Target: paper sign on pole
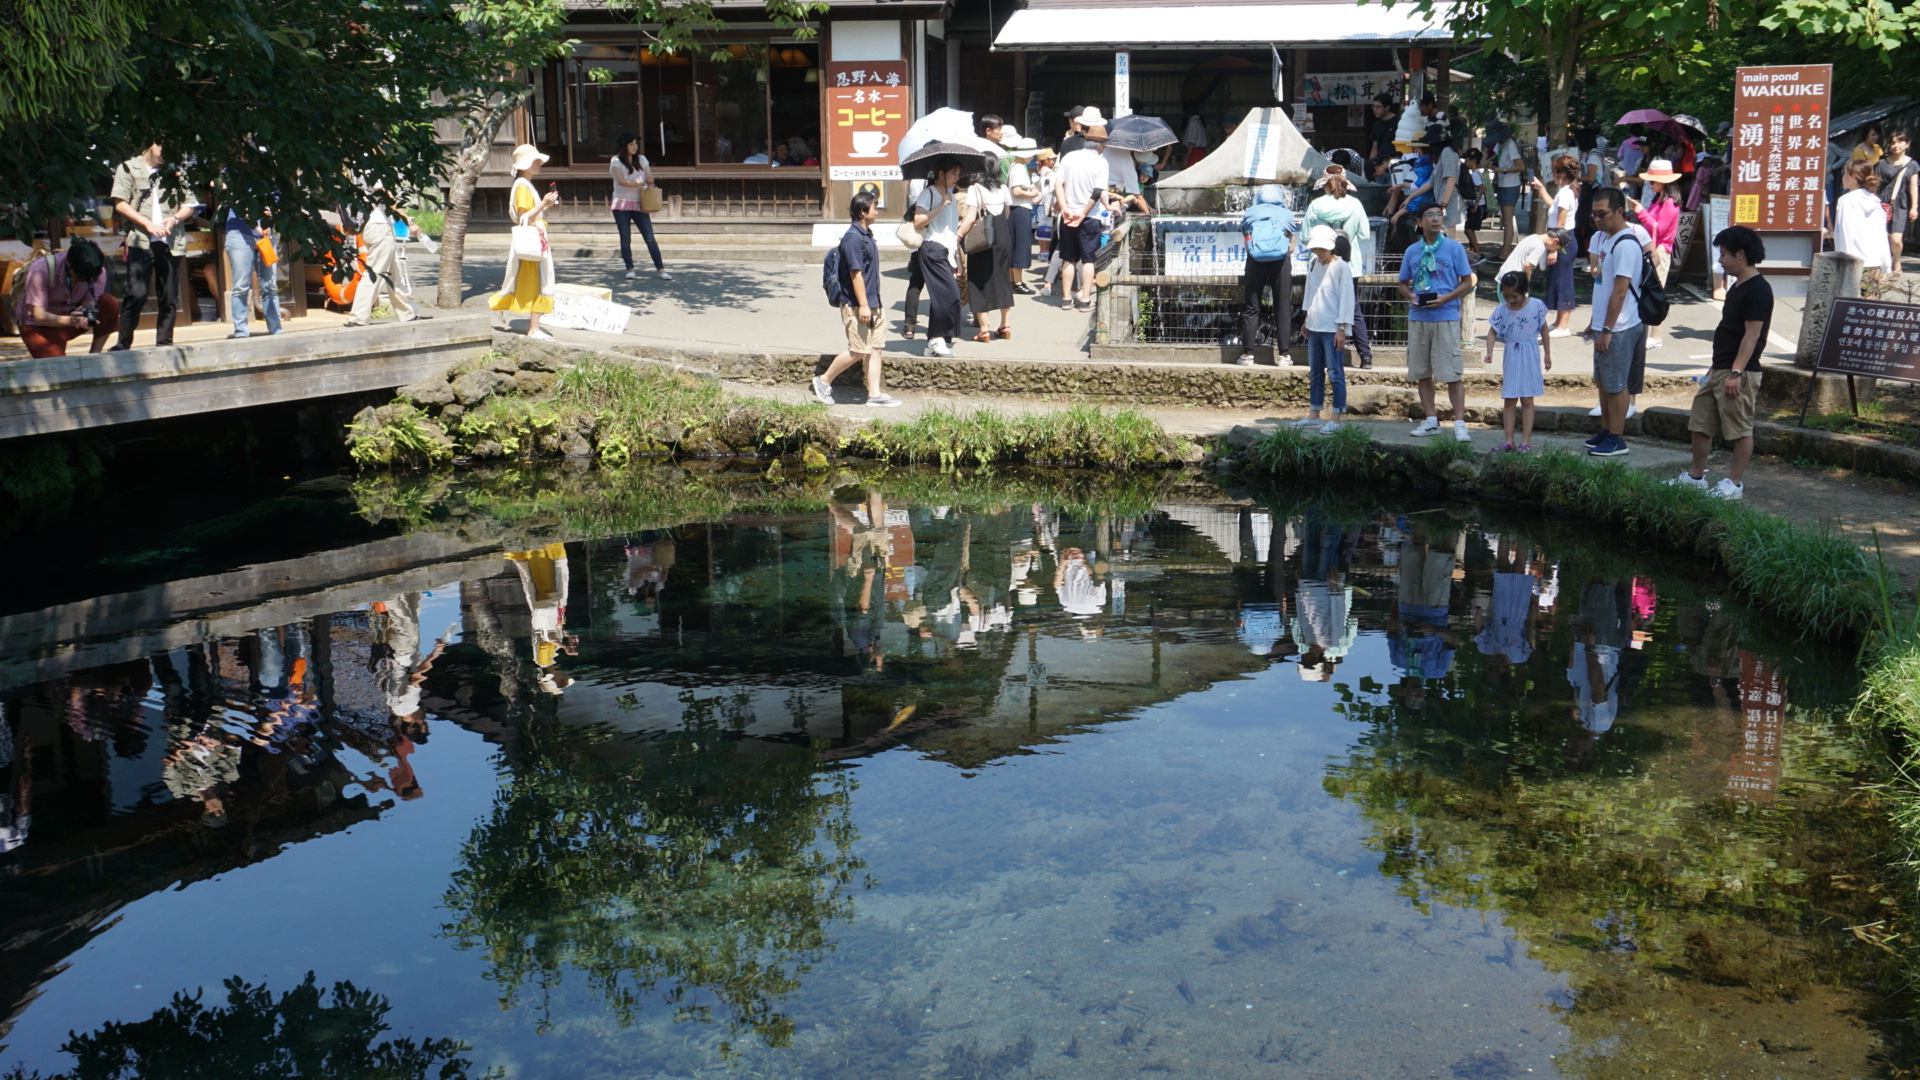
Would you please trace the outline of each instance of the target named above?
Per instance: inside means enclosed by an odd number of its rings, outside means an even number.
[[[1118,51],[1115,55],[1114,84],[1115,92],[1114,118],[1130,115],[1132,111],[1130,105],[1130,52]]]

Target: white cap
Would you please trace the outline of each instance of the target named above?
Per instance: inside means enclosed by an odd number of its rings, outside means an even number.
[[[1337,234],[1331,226],[1323,224],[1316,224],[1309,232],[1307,244],[1309,249],[1318,250],[1322,249],[1332,251],[1336,248]]]

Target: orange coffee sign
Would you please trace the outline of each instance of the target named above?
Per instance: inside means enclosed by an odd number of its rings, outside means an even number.
[[[1765,231],[1815,232],[1822,227],[1832,65],[1796,65],[1737,68],[1732,136],[1731,223]]]
[[[826,149],[830,180],[897,180],[903,177],[898,162],[898,142],[912,123],[911,94],[905,61],[884,62],[831,62],[825,65],[826,93]]]

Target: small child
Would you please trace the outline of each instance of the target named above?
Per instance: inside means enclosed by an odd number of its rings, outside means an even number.
[[[1310,368],[1310,414],[1294,423],[1295,428],[1318,425],[1322,435],[1338,431],[1347,408],[1347,385],[1344,370],[1344,353],[1356,303],[1351,266],[1337,256],[1337,234],[1331,226],[1320,224],[1311,228],[1307,243],[1314,258],[1303,293]],[[1332,383],[1332,416],[1322,425],[1322,410],[1328,381]]]
[[[1551,371],[1550,338],[1545,304],[1529,296],[1529,278],[1521,271],[1509,271],[1498,280],[1504,303],[1494,309],[1489,318],[1490,329],[1482,362],[1492,364],[1496,339],[1505,343],[1502,377],[1504,443],[1500,450],[1529,452],[1534,418],[1534,398],[1544,392],[1543,370]],[[1514,440],[1516,405],[1521,414],[1523,431],[1519,445]]]

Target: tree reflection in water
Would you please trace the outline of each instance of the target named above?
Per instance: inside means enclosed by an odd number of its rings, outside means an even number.
[[[322,992],[310,971],[300,985],[275,997],[266,984],[254,985],[236,976],[225,980],[226,1005],[208,1006],[201,991],[176,993],[169,1004],[144,1021],[107,1023],[93,1033],[71,1035],[60,1050],[76,1058],[73,1070],[48,1076],[16,1067],[5,1080],[232,1080],[261,1077],[354,1080],[463,1080],[471,1075],[471,1062],[461,1056],[470,1048],[456,1040],[399,1038],[374,1042],[391,1028],[385,1019],[391,1008],[387,998],[343,981]]]
[[[485,950],[505,1008],[532,1002],[549,1031],[553,996],[569,971],[578,972],[624,1026],[633,1022],[653,996],[675,1007],[675,1020],[723,1021],[730,1037],[749,1030],[770,1046],[785,1046],[795,1026],[778,1006],[830,947],[829,925],[854,914],[847,890],[861,880],[850,811],[854,782],[848,771],[818,774],[811,749],[772,747],[734,737],[753,719],[738,703],[691,700],[683,729],[648,740],[536,718],[529,721],[524,739],[506,754],[502,784],[490,814],[468,839],[446,901],[457,917],[443,929],[463,947]]]

